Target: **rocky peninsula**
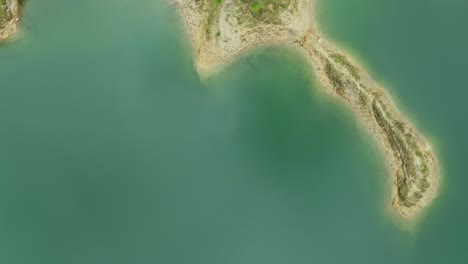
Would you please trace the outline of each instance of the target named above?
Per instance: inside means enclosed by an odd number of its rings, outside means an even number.
[[[0,41],[4,40],[11,36],[16,32],[18,23],[20,18],[20,8],[22,0],[0,0]]]
[[[194,50],[197,71],[202,76],[210,75],[231,61],[243,51],[262,45],[278,44],[291,46],[304,55],[327,94],[337,97],[350,107],[380,143],[388,162],[393,181],[391,205],[403,218],[412,219],[419,215],[425,207],[429,206],[438,193],[440,175],[434,153],[427,141],[398,111],[389,95],[371,79],[361,67],[348,55],[338,49],[324,38],[316,28],[311,15],[313,11],[312,0],[170,0],[180,13]]]

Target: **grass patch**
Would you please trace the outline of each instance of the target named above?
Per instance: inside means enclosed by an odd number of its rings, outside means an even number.
[[[255,26],[259,22],[269,24],[281,24],[280,14],[281,10],[287,10],[290,6],[293,10],[297,5],[297,0],[237,0],[233,2],[240,7],[240,11],[236,18],[239,25]],[[220,37],[217,25],[221,8],[225,0],[194,0],[201,12],[206,12],[206,19],[204,23],[205,35],[207,40],[210,40],[215,37]],[[6,0],[0,0],[1,2]]]
[[[346,68],[349,72],[356,80],[360,80],[360,77],[359,72],[356,67],[355,67],[348,62],[345,57],[340,54],[336,53],[335,53],[331,55],[331,58],[337,63],[341,65]]]
[[[429,171],[429,169],[427,165],[423,165],[425,166],[421,167],[421,171],[423,174],[427,174]]]
[[[0,0],[0,26],[1,26],[1,24],[4,20],[4,13],[3,8],[1,8],[2,7],[5,5],[6,5],[6,0]]]
[[[264,7],[264,3],[261,3],[256,1],[252,3],[250,9],[252,12],[257,13],[261,11]]]
[[[214,25],[217,21],[217,19],[219,15],[219,11],[221,7],[223,0],[205,0],[204,5],[209,9],[205,27],[206,33],[206,39],[209,40],[212,38],[212,29]],[[203,10],[203,6],[202,4],[202,8]]]
[[[250,13],[251,17],[258,21],[266,23],[277,24],[281,23],[279,16],[280,11],[286,9],[291,6],[296,7],[296,0],[240,0],[243,9],[246,14]]]
[[[418,149],[415,153],[416,155],[417,156],[421,158],[423,158],[423,156],[422,151],[421,153]]]

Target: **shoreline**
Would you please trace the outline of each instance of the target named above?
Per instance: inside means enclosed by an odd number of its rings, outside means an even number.
[[[425,137],[420,134],[398,109],[390,94],[372,79],[362,67],[350,55],[337,48],[335,44],[324,39],[323,34],[316,29],[312,7],[315,1],[307,0],[289,0],[290,6],[272,23],[271,18],[265,23],[258,19],[253,20],[254,13],[242,10],[241,3],[235,0],[225,0],[218,6],[208,6],[185,0],[172,0],[185,27],[186,34],[191,42],[195,57],[196,69],[201,78],[206,78],[231,64],[240,55],[256,47],[275,46],[284,46],[291,47],[304,56],[308,64],[327,95],[338,98],[352,110],[363,127],[372,134],[378,143],[393,181],[390,205],[403,219],[412,220],[418,219],[424,208],[428,207],[437,196],[440,188],[440,169],[435,153]],[[243,20],[251,19],[253,23],[247,25],[239,23],[239,17]],[[215,16],[217,24],[213,23]]]

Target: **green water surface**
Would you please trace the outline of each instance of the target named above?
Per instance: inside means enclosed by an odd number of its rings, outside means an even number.
[[[20,34],[0,49],[0,264],[199,264],[405,263],[468,263],[468,204],[465,152],[468,147],[466,69],[468,38],[466,31],[468,2],[454,0],[440,1],[336,0],[318,1],[316,14],[321,28],[330,38],[355,55],[378,81],[388,87],[402,110],[433,143],[443,165],[444,181],[442,194],[413,232],[403,231],[387,213],[390,180],[379,148],[345,105],[324,95],[303,59],[292,51],[277,47],[253,51],[209,80],[200,81],[193,69],[192,54],[174,10],[157,0],[84,0],[78,1],[30,0],[25,6]]]

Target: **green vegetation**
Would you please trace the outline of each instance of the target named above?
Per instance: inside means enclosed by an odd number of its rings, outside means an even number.
[[[358,69],[352,65],[347,61],[345,57],[340,54],[336,53],[335,53],[331,55],[331,58],[337,63],[345,67],[354,78],[356,78],[356,80],[360,80],[360,77]]]
[[[430,187],[430,185],[428,181],[424,178],[423,179],[417,182],[417,186],[419,190],[424,191],[428,188]]]
[[[429,171],[428,167],[429,166],[425,165],[421,168],[421,172],[424,174],[427,174]]]
[[[264,7],[264,3],[261,3],[256,1],[252,3],[250,8],[253,13],[257,13],[261,11]]]
[[[6,12],[2,9],[4,9],[4,6],[6,6],[6,0],[0,0],[0,25],[1,27],[1,23],[5,21],[3,21],[4,19],[4,12]]]
[[[248,26],[258,25],[258,23],[274,24],[278,25],[282,23],[279,15],[280,12],[297,6],[297,0],[235,0],[234,5],[238,6],[240,11],[236,16],[238,23]],[[211,40],[214,37],[219,37],[217,25],[217,22],[219,18],[221,8],[224,0],[195,0],[198,10],[206,14],[206,19],[204,23],[205,36],[207,40]],[[1,2],[6,0],[0,0]]]
[[[0,28],[3,28],[5,23],[13,18],[13,14],[8,10],[7,3],[6,5],[7,0],[0,0]]]
[[[280,24],[281,22],[279,15],[280,11],[286,10],[291,6],[296,6],[296,0],[239,0],[239,4],[242,9],[244,15],[249,13],[254,22],[261,22],[273,24]]]
[[[250,6],[250,10],[253,12],[257,13],[263,11],[268,12],[267,9],[278,11],[281,9],[285,9],[289,6],[290,6],[293,1],[291,0],[241,0],[242,3],[251,5]]]
[[[205,29],[206,39],[209,40],[212,38],[212,29],[219,15],[219,11],[221,7],[223,0],[197,0],[196,2],[201,10],[207,10],[207,15],[208,13],[206,20]],[[220,36],[216,32],[216,37]]]

